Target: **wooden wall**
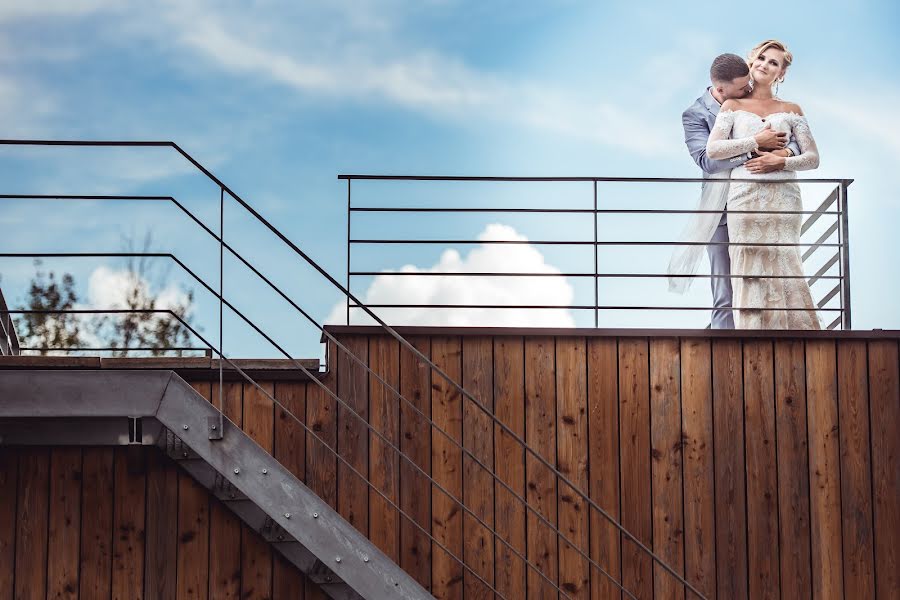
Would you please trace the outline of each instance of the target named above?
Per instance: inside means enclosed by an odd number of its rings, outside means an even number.
[[[897,339],[774,339],[629,337],[421,335],[411,341],[475,396],[467,400],[395,341],[382,335],[341,334],[340,340],[410,401],[401,401],[344,353],[330,347],[331,372],[323,383],[348,403],[342,407],[314,383],[278,381],[263,384],[312,434],[250,385],[225,383],[226,413],[439,598],[621,598],[620,583],[637,598],[694,598],[672,576],[610,522],[614,520],[710,598],[895,598],[900,585],[900,374]],[[320,598],[322,593],[270,552],[264,543],[156,449],[0,448],[0,598],[41,598]],[[199,392],[218,398],[217,384],[196,382]],[[363,416],[378,433],[371,431],[349,408]]]
[[[340,340],[410,401],[402,402],[334,347],[338,393],[367,417],[381,435],[365,430],[347,411],[321,408],[341,450],[375,485],[366,498],[364,483],[338,468],[336,498],[341,511],[439,598],[489,598],[493,586],[504,598],[619,598],[621,585],[638,598],[696,598],[610,521],[615,520],[709,598],[896,598],[900,587],[900,368],[897,339],[814,339],[423,335],[410,338],[414,345],[475,396],[468,400],[389,337],[343,333]]]
[[[84,599],[145,600],[164,599],[243,600],[324,598],[319,589],[273,552],[261,538],[240,523],[221,503],[184,473],[158,449],[147,447],[88,448],[42,447],[13,448],[0,446],[0,600]],[[265,396],[249,385],[226,383],[223,389],[227,415],[302,478],[306,472],[305,438]],[[267,383],[262,384],[300,415],[304,415],[305,383]],[[194,383],[196,389],[209,398],[212,392],[218,400],[218,384]]]

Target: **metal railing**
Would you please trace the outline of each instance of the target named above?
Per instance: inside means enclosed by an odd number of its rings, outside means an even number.
[[[805,279],[810,286],[818,282],[834,281],[835,285],[820,293],[815,303],[818,314],[832,316],[822,319],[828,329],[852,329],[847,193],[852,179],[796,179],[787,181],[800,184],[824,184],[829,187],[827,195],[815,210],[786,211],[732,210],[728,214],[769,215],[798,214],[802,219],[800,243],[773,243],[768,247],[797,247],[807,272],[803,275],[767,275],[758,273],[722,275],[707,273],[671,276],[664,272],[665,262],[660,261],[658,270],[646,272],[600,270],[600,251],[606,248],[700,246],[760,246],[754,243],[686,241],[673,239],[657,240],[601,239],[604,221],[616,216],[661,218],[720,213],[686,208],[614,208],[610,202],[604,203],[598,189],[602,184],[664,184],[675,185],[707,183],[712,180],[697,178],[555,177],[492,177],[341,174],[338,178],[347,182],[347,265],[346,288],[353,291],[355,281],[380,277],[427,278],[441,277],[460,278],[459,286],[483,278],[570,278],[574,280],[593,280],[592,297],[579,303],[559,304],[507,303],[425,303],[403,302],[367,303],[369,309],[481,310],[561,310],[593,313],[593,327],[601,327],[601,313],[605,311],[688,311],[737,310],[741,307],[686,306],[672,303],[673,295],[659,294],[660,303],[622,304],[600,302],[608,295],[606,282],[634,280],[664,280],[669,277],[704,279],[746,277],[764,277],[768,279]],[[588,184],[591,190],[583,194],[585,206],[569,208],[548,207],[549,199],[538,207],[478,206],[404,206],[354,202],[352,191],[352,182],[414,182],[482,184],[547,183],[559,185],[577,183]],[[409,263],[415,256],[413,249],[425,247],[466,247],[500,245],[574,248],[587,250],[588,259],[580,261],[583,266],[592,263],[592,269],[560,269],[555,272],[528,272],[517,269],[514,263],[504,270],[481,271],[401,270],[394,265],[355,269],[354,250],[363,247],[366,258],[391,246],[410,249],[402,260]],[[444,223],[436,220],[451,215],[529,215],[543,217],[558,215],[581,216],[592,221],[592,237],[575,238],[569,231],[564,239],[554,238],[502,240],[496,239],[406,237],[385,235],[377,237],[354,235],[354,216],[359,218],[367,214],[414,214],[421,231],[440,231]],[[786,180],[731,179],[731,182],[778,184]],[[348,297],[345,316],[346,323],[351,325],[351,311],[360,307]],[[808,309],[797,307],[760,310],[803,311]],[[805,239],[823,229],[815,240]]]
[[[618,578],[608,573],[595,559],[528,502],[524,492],[512,488],[494,470],[401,392],[346,346],[260,270],[224,239],[224,204],[226,196],[231,198],[258,222],[266,228],[304,263],[310,266],[360,310],[364,312],[434,375],[485,415],[495,428],[521,447],[524,454],[533,459],[555,477],[557,484],[566,484],[578,499],[611,524],[622,537],[632,543],[685,589],[698,597],[704,597],[690,582],[591,498],[588,490],[582,489],[543,456],[436,364],[390,326],[346,287],[341,284],[274,226],[188,154],[172,142],[0,141],[2,145],[104,146],[155,146],[175,149],[219,188],[219,233],[206,225],[173,196],[101,196],[5,195],[0,197],[77,202],[84,199],[117,201],[146,200],[170,203],[186,215],[208,236],[219,245],[219,286],[208,284],[173,253],[156,253],[157,258],[170,261],[182,269],[218,302],[219,344],[213,344],[186,323],[192,334],[219,357],[219,389],[218,408],[223,414],[222,371],[224,364],[229,364],[251,385],[255,387],[341,463],[358,476],[394,510],[401,514],[435,546],[443,551],[499,598],[506,597],[431,533],[427,522],[423,526],[405,511],[399,500],[393,500],[366,475],[358,471],[341,453],[337,446],[329,441],[244,372],[225,355],[223,345],[224,313],[227,309],[288,360],[330,399],[340,406],[342,414],[356,421],[428,483],[448,497],[458,509],[490,533],[495,544],[503,545],[525,565],[526,574],[532,572],[565,599],[572,595],[524,553],[513,547],[500,532],[486,522],[458,495],[450,492],[391,439],[389,434],[376,427],[345,398],[331,388],[223,295],[223,260],[226,252],[261,282],[265,288],[273,291],[297,313],[315,327],[328,342],[332,351],[347,357],[351,364],[363,369],[372,385],[382,386],[389,398],[395,399],[429,427],[430,435],[443,437],[457,451],[489,474],[493,483],[509,493],[527,515],[532,515],[564,544],[586,561],[592,571],[600,572],[628,597],[635,597]],[[70,258],[96,258],[110,253],[57,253]],[[6,253],[19,258],[30,257],[36,253]]]

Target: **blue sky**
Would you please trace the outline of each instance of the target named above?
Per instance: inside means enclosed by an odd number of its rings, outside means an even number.
[[[281,2],[124,2],[113,0],[0,2],[0,111],[6,138],[167,139],[179,143],[258,209],[341,281],[345,274],[346,188],[337,173],[685,177],[698,174],[682,143],[680,114],[705,88],[710,59],[726,50],[743,54],[762,38],[782,38],[796,56],[780,95],[804,106],[823,159],[815,177],[856,179],[850,190],[852,281],[855,328],[900,328],[898,269],[900,207],[895,176],[900,160],[898,7],[890,2],[795,2],[783,5],[646,2],[377,1]],[[168,208],[155,206],[40,205],[13,200],[0,213],[4,252],[120,250],[122,233],[135,236],[152,229],[157,249],[175,252],[211,282],[217,278],[217,250]],[[174,194],[214,225],[219,193],[179,161],[161,152],[86,152],[0,149],[3,192]],[[360,184],[354,187],[354,201],[521,206],[590,206],[589,187],[396,187]],[[340,298],[230,206],[225,231],[320,320],[333,311]],[[314,333],[293,322],[289,311],[229,264],[225,292],[297,352],[306,353]],[[584,235],[584,223],[558,219],[514,220],[497,218],[407,222],[405,231],[474,239],[491,223],[503,223],[532,239]],[[601,201],[611,207],[691,205],[696,189],[607,187],[600,190]],[[360,267],[434,269],[445,247],[376,253],[360,249]],[[645,239],[673,235],[679,223],[609,221],[610,239]],[[14,302],[33,270],[29,262],[2,262],[3,290]],[[655,293],[663,304],[690,301],[637,285],[609,290],[609,300],[639,303]],[[238,322],[228,321],[234,353],[269,354]],[[580,269],[585,257],[548,250],[535,261],[563,270]],[[666,257],[618,254],[603,259],[612,269],[633,261],[652,267]],[[99,262],[47,264],[77,273],[83,290]],[[210,300],[198,294],[198,319],[208,333],[216,329]],[[360,219],[353,228],[371,237],[385,232],[383,221]],[[804,188],[809,209],[827,191]],[[708,301],[704,282],[695,287],[692,303]],[[609,315],[606,324],[636,324],[621,315]],[[460,261],[475,263],[469,248],[459,246]],[[588,291],[572,280],[575,303]],[[668,315],[655,315],[652,327],[670,323]],[[369,281],[359,280],[353,289],[364,295]]]

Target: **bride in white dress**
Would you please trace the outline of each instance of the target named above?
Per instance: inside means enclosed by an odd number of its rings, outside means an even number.
[[[712,193],[704,193],[703,209],[717,203],[709,198],[717,193],[724,196],[728,212],[728,230],[736,329],[821,329],[804,271],[798,245],[801,231],[803,205],[795,171],[818,168],[818,151],[808,124],[799,105],[778,99],[772,91],[783,78],[793,58],[784,44],[769,39],[755,48],[749,55],[750,74],[753,80],[753,91],[743,100],[728,99],[722,106],[708,140],[707,153],[711,159],[725,159],[751,152],[760,156],[731,171],[731,179],[774,180],[778,183],[736,181],[710,186]],[[786,157],[783,170],[763,175],[758,172],[761,161],[781,160],[787,151],[768,153],[760,151],[754,136],[766,127],[785,132],[796,140],[801,151],[799,155]],[[737,211],[765,211],[758,214]]]

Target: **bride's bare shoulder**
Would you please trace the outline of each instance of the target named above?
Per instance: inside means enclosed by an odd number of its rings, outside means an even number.
[[[721,106],[720,110],[725,111],[732,111],[741,109],[742,105],[741,101],[738,99],[727,99]]]
[[[804,114],[799,104],[794,103],[792,102],[782,101],[782,108],[784,112],[791,112],[802,116]]]

